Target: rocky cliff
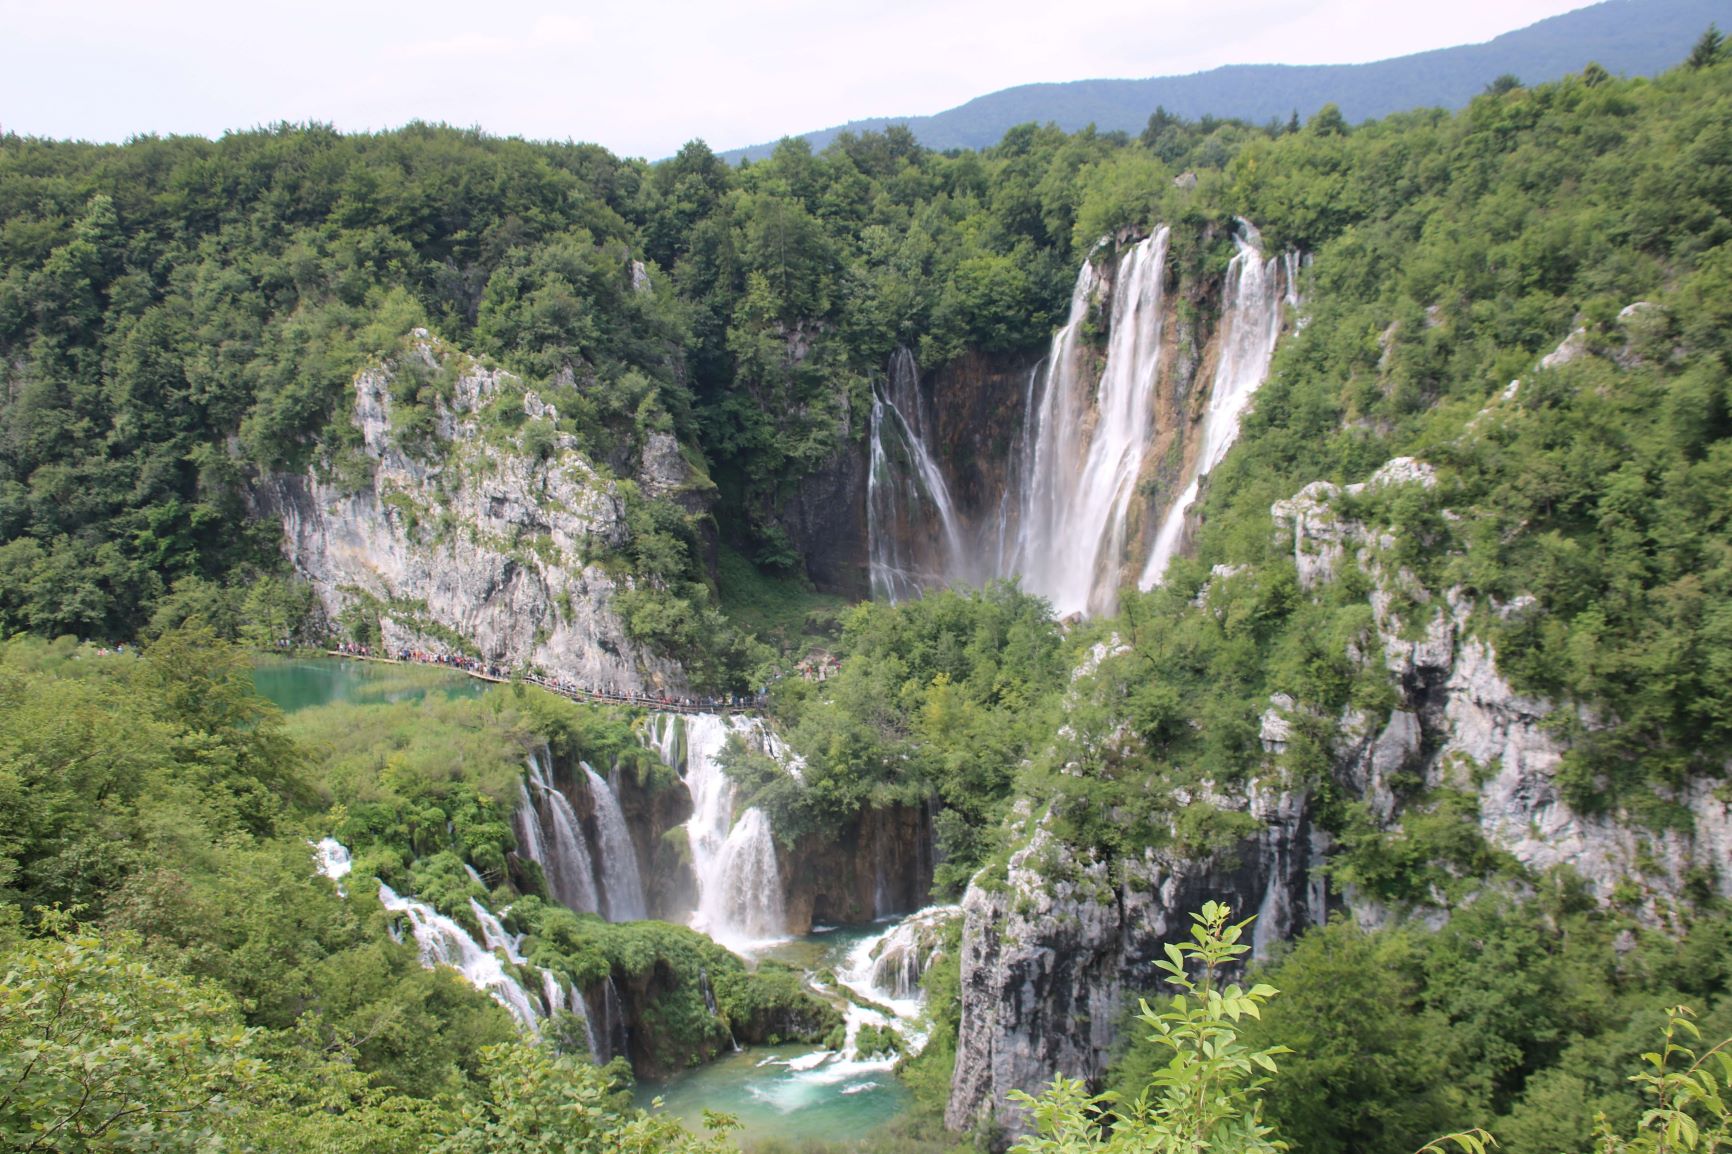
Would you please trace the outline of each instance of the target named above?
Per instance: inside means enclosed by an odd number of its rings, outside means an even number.
[[[780,867],[785,889],[788,933],[808,934],[815,924],[860,924],[923,907],[931,890],[934,860],[930,814],[925,807],[894,806],[862,811],[858,820],[837,836],[808,835],[799,839],[791,850],[783,851]]]
[[[934,416],[934,450],[970,540],[988,540],[995,532],[1010,469],[1016,457],[1030,377],[1041,361],[1041,350],[1004,354],[987,354],[969,350],[936,370],[919,376],[918,387],[926,411]],[[868,423],[863,414],[851,414],[836,454],[783,499],[773,517],[801,553],[808,578],[822,591],[858,598],[868,597],[868,482],[872,466]]]
[[[1155,986],[1151,964],[1163,943],[1184,933],[1187,913],[1212,897],[1257,916],[1257,952],[1343,907],[1368,926],[1405,914],[1435,922],[1448,916],[1441,893],[1401,903],[1325,884],[1332,838],[1318,826],[1311,791],[1288,776],[1284,756],[1299,724],[1325,727],[1333,787],[1363,804],[1381,830],[1400,838],[1404,816],[1441,790],[1465,796],[1487,848],[1514,863],[1503,883],[1521,886],[1561,867],[1579,876],[1599,899],[1633,904],[1658,923],[1702,886],[1732,897],[1732,809],[1723,784],[1698,780],[1671,799],[1692,817],[1690,828],[1655,829],[1632,813],[1579,813],[1564,798],[1557,776],[1567,749],[1550,719],[1560,706],[1517,693],[1499,671],[1484,620],[1525,610],[1525,603],[1478,605],[1459,589],[1429,590],[1394,560],[1395,531],[1355,519],[1342,508],[1379,487],[1435,484],[1430,466],[1405,458],[1389,462],[1362,485],[1314,484],[1271,508],[1275,532],[1290,544],[1303,591],[1317,593],[1351,566],[1370,578],[1374,634],[1348,656],[1389,679],[1394,706],[1378,717],[1350,707],[1337,717],[1307,716],[1287,693],[1274,693],[1261,720],[1264,765],[1244,788],[1199,794],[1188,802],[1248,814],[1257,831],[1231,848],[1196,858],[1147,849],[1141,858],[1106,862],[1061,842],[1051,831],[1050,815],[1024,810],[1007,872],[975,879],[964,900],[962,1023],[947,1124],[958,1130],[989,1119],[1008,1134],[1020,1133],[1026,1118],[1007,1098],[1011,1089],[1034,1091],[1057,1071],[1090,1078],[1103,1074],[1125,1007]],[[1211,583],[1238,580],[1234,570],[1217,569]]]
[[[286,555],[299,575],[311,584],[333,622],[375,617],[386,650],[466,651],[505,668],[532,668],[588,686],[634,690],[681,687],[681,670],[628,639],[615,600],[632,580],[613,552],[629,540],[622,484],[598,471],[558,426],[558,413],[512,375],[476,364],[419,330],[398,366],[375,366],[355,378],[353,420],[360,434],[358,451],[339,466],[265,478],[254,494],[259,513],[282,522]],[[671,435],[651,433],[642,447],[637,482],[644,493],[702,507],[708,482],[694,475]],[[451,382],[415,415],[392,396],[397,376],[410,368]]]

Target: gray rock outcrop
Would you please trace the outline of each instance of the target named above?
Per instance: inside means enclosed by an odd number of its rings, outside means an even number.
[[[393,369],[382,365],[364,371],[355,378],[353,419],[360,432],[360,454],[349,467],[273,476],[261,481],[254,496],[260,512],[282,522],[285,552],[295,571],[312,585],[331,621],[358,610],[376,612],[385,647],[451,652],[469,646],[485,660],[509,668],[533,668],[584,687],[628,690],[682,687],[681,669],[628,639],[616,601],[632,581],[602,559],[630,539],[619,484],[600,475],[557,424],[557,411],[510,374],[473,364],[420,331],[405,357],[418,357],[428,372],[456,373],[448,393],[434,399],[431,427],[411,437],[392,397]],[[643,451],[644,488],[653,495],[702,500],[702,492],[670,437],[652,433]],[[357,480],[357,463],[371,474]]]

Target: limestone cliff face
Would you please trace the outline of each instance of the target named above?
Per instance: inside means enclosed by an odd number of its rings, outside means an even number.
[[[353,415],[370,475],[356,485],[317,471],[266,478],[255,491],[259,511],[282,522],[286,555],[299,575],[311,583],[331,620],[357,610],[377,613],[385,646],[449,651],[460,637],[489,661],[508,667],[531,667],[587,685],[626,689],[680,688],[682,671],[628,639],[615,600],[631,581],[601,559],[629,539],[619,484],[598,474],[569,435],[556,431],[557,413],[509,374],[466,363],[421,331],[410,354],[433,372],[457,373],[453,387],[435,401],[433,427],[410,437],[392,399],[393,369],[383,366],[364,371],[355,379]],[[647,493],[701,506],[708,498],[707,483],[693,476],[671,436],[651,434],[643,448],[639,482]]]
[[[1092,1078],[1104,1072],[1127,1005],[1154,987],[1162,945],[1187,933],[1189,912],[1225,895],[1239,908],[1259,910],[1257,950],[1327,917],[1327,896],[1308,876],[1323,843],[1311,827],[1305,795],[1271,790],[1236,799],[1212,799],[1247,809],[1264,827],[1234,851],[1197,861],[1149,850],[1141,858],[1110,863],[1079,853],[1039,828],[1014,856],[1002,884],[971,884],[963,903],[962,1014],[958,1051],[946,1124],[959,1130],[990,1119],[1012,1136],[1026,1130],[1026,1115],[1007,1098],[1011,1089],[1035,1092],[1057,1072]]]
[[[782,527],[803,558],[806,575],[819,590],[861,600],[869,595],[867,498],[869,462],[863,437],[851,428],[827,465],[802,479],[796,489],[786,497],[772,519]]]
[[[791,850],[783,850],[779,864],[784,884],[788,933],[808,934],[815,924],[860,924],[891,915],[911,912],[924,906],[931,888],[934,864],[930,815],[924,807],[897,806],[863,811],[858,821],[838,835],[801,837]]]
[[[1261,720],[1265,767],[1247,789],[1193,800],[1249,814],[1258,831],[1227,852],[1183,860],[1149,850],[1141,859],[1100,862],[1056,841],[1039,814],[1023,813],[1020,848],[1003,880],[978,878],[964,899],[962,1030],[947,1123],[958,1130],[990,1117],[1008,1134],[1021,1133],[1026,1119],[1006,1097],[1012,1089],[1034,1091],[1056,1072],[1093,1079],[1104,1072],[1113,1035],[1133,997],[1155,988],[1151,963],[1162,943],[1185,932],[1188,913],[1212,897],[1257,915],[1255,946],[1259,952],[1344,906],[1364,925],[1378,925],[1398,913],[1361,894],[1329,892],[1317,868],[1329,858],[1330,838],[1313,824],[1309,794],[1285,781],[1280,762],[1299,714],[1292,698],[1277,692]],[[1352,658],[1389,676],[1396,700],[1387,716],[1371,717],[1351,709],[1331,722],[1333,774],[1337,787],[1362,799],[1385,829],[1398,827],[1414,781],[1476,795],[1479,828],[1486,842],[1538,875],[1558,865],[1573,869],[1603,902],[1632,895],[1657,919],[1706,877],[1721,896],[1732,896],[1732,809],[1717,782],[1697,781],[1675,798],[1693,816],[1693,829],[1656,831],[1624,813],[1584,814],[1571,809],[1556,780],[1566,749],[1546,721],[1560,706],[1517,693],[1498,671],[1492,644],[1473,632],[1476,604],[1459,590],[1433,591],[1390,562],[1393,534],[1347,517],[1336,508],[1343,489],[1319,482],[1272,507],[1275,530],[1290,541],[1302,586],[1312,591],[1353,565],[1371,577],[1375,636]],[[1398,458],[1346,495],[1385,485],[1433,485],[1433,471],[1422,462]],[[1448,911],[1423,905],[1406,912],[1436,923]],[[1518,603],[1488,608],[1503,615],[1527,608]],[[1218,568],[1213,580],[1232,581],[1235,572]]]

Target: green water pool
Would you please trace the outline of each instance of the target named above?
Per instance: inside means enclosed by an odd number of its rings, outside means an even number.
[[[476,697],[488,690],[490,684],[453,670],[433,666],[405,665],[334,658],[282,658],[265,656],[254,664],[255,691],[287,713],[334,703],[354,703],[420,701],[430,694],[452,697]]]

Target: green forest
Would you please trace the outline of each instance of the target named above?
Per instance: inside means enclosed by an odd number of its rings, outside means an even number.
[[[749,965],[685,926],[574,915],[508,869],[524,757],[539,744],[664,790],[676,779],[645,747],[642,710],[580,706],[528,686],[282,713],[253,692],[255,650],[329,640],[251,487],[276,472],[360,468],[348,404],[357,371],[401,356],[415,327],[532,384],[603,475],[626,478],[651,433],[671,433],[716,487],[706,510],[636,493],[613,566],[635,582],[626,627],[714,691],[768,687],[767,715],[804,764],[798,777],[736,742],[727,773],[783,840],[839,835],[869,809],[929,806],[938,854],[932,898],[999,889],[1037,826],[1090,860],[1231,852],[1256,819],[1198,798],[1251,784],[1268,768],[1259,719],[1278,692],[1298,719],[1275,768],[1310,795],[1336,847],[1326,880],[1391,912],[1377,927],[1340,916],[1244,967],[1244,910],[1210,909],[1132,1014],[1103,1085],[1054,1082],[1021,1149],[1384,1151],[1535,1154],[1731,1149],[1732,1021],[1732,914],[1708,872],[1662,903],[1634,876],[1605,904],[1567,870],[1533,871],[1485,840],[1473,779],[1392,782],[1403,819],[1386,826],[1331,774],[1336,717],[1388,718],[1396,689],[1370,647],[1377,577],[1354,566],[1308,584],[1269,510],[1313,482],[1360,483],[1392,457],[1424,459],[1437,484],[1361,489],[1342,512],[1386,535],[1377,563],[1406,575],[1398,612],[1419,633],[1450,591],[1516,691],[1556,703],[1563,797],[1657,842],[1690,826],[1689,789],[1725,796],[1732,715],[1732,54],[1711,30],[1686,63],[1655,79],[1617,79],[1595,65],[1551,85],[1496,84],[1464,109],[1265,125],[1154,114],[1140,136],[1023,125],[982,151],[931,152],[897,128],[729,168],[699,141],[660,164],[432,125],[353,135],[315,124],[97,146],[0,135],[0,1133],[15,1150],[669,1151],[733,1149],[727,1118],[702,1135],[631,1103],[629,1063],[594,1066],[570,1021],[529,1040],[497,1004],[390,934],[391,916],[312,872],[310,842],[333,835],[355,852],[354,894],[374,877],[462,922],[473,898],[509,908],[530,960],[580,983],[629,976],[660,992],[656,1060],[678,1070],[756,1036],[833,1037],[841,1019],[787,967]],[[1305,255],[1303,327],[1282,342],[1234,449],[1207,479],[1193,552],[1111,618],[1066,624],[1013,582],[848,607],[812,588],[780,515],[802,482],[860,443],[873,382],[899,347],[933,370],[968,354],[1039,354],[1096,242],[1171,226],[1175,278],[1201,306],[1229,260],[1234,217]],[[930,1045],[898,1068],[914,1106],[861,1150],[985,1149],[1002,1136],[941,1128],[959,1035],[960,949],[925,973]],[[839,664],[826,681],[773,677],[817,638]],[[404,373],[393,401],[429,423],[440,381]]]

